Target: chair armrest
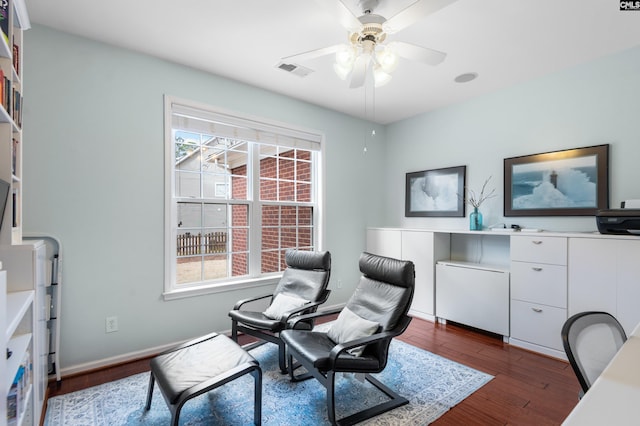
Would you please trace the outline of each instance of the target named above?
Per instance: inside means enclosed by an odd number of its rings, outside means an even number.
[[[286,312],[281,316],[280,322],[283,324],[287,324],[291,318],[295,316],[297,319],[296,315],[300,313],[308,310],[314,307],[318,306],[323,303],[321,302],[313,302],[294,309]]]
[[[268,295],[264,295],[245,299],[239,301],[234,305],[233,310],[239,310],[244,304],[264,299],[273,296],[273,294],[266,294]]]
[[[320,299],[314,302],[309,303],[304,305],[300,307],[287,312],[281,316],[280,322],[285,325],[289,322],[292,317],[302,312],[308,311],[308,310],[318,306],[326,302],[330,293],[330,290],[325,290],[325,291]],[[314,311],[309,314],[315,313]]]
[[[297,316],[291,320],[290,325],[289,323],[289,328],[295,328],[296,324],[302,321],[330,316],[340,312],[344,308],[334,308],[328,310],[318,311],[314,313],[306,314]]]
[[[336,345],[331,351],[329,355],[329,361],[330,369],[333,369],[336,361],[340,354],[350,349],[380,341],[391,339],[401,334],[405,331],[412,319],[411,317],[405,315],[405,316],[401,318],[394,329],[381,332]]]
[[[394,330],[389,330],[360,338],[339,344],[333,347],[329,355],[332,363],[336,360],[341,353],[353,348],[369,344],[375,342],[393,338],[401,333]]]

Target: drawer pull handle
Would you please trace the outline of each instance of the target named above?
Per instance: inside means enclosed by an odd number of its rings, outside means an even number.
[[[540,308],[531,308],[534,312],[539,313],[540,313],[544,311]]]
[[[537,245],[542,244],[542,241],[538,240],[534,240],[533,242],[532,240],[532,243]]]
[[[543,268],[539,267],[532,267],[532,270],[540,272],[538,271],[542,271]]]

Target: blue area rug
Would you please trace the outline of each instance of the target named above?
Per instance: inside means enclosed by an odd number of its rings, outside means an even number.
[[[493,378],[489,375],[394,339],[391,345],[387,368],[376,376],[384,383],[409,399],[410,403],[362,423],[369,425],[425,425],[432,422]],[[156,386],[151,411],[144,411],[149,373],[142,373],[120,380],[49,399],[44,426],[59,426],[167,425],[170,421],[170,413]],[[263,368],[263,425],[328,425],[326,410],[326,391],[316,380],[294,383],[289,382],[287,375],[280,374],[277,365],[277,346],[266,344],[250,351]],[[248,374],[237,380],[191,400],[183,408],[180,419],[180,425],[253,425],[253,378]],[[339,376],[336,388],[336,411],[339,418],[386,400],[386,396],[370,385],[349,374]]]

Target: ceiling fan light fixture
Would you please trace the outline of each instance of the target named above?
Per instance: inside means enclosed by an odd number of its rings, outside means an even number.
[[[335,57],[336,61],[334,65],[334,71],[338,76],[341,80],[345,80],[352,71],[356,57],[356,50],[354,46],[342,45],[340,49],[336,53]]]
[[[343,45],[336,53],[336,63],[343,67],[351,67],[356,57],[356,52],[354,47],[352,46]]]
[[[447,53],[405,42],[393,41],[385,44],[388,34],[394,34],[413,24],[419,20],[457,1],[458,0],[412,0],[411,4],[388,19],[375,12],[382,0],[350,0],[350,4],[357,2],[362,15],[358,17],[347,6],[344,0],[315,0],[328,12],[337,16],[340,24],[348,33],[348,43],[334,45],[282,58],[289,64],[294,64],[298,61],[308,60],[329,54],[335,54],[336,60],[334,70],[341,80],[349,80],[349,88],[362,87],[369,76],[369,82],[373,78],[377,87],[388,83],[399,62],[399,57],[433,66],[440,64],[446,57]]]
[[[382,69],[385,73],[389,74],[393,72],[397,68],[398,64],[398,55],[391,49],[387,45],[383,49],[376,53],[376,59],[378,64]]]
[[[351,72],[352,70],[352,64],[347,64],[346,66],[336,62],[333,67],[336,74],[341,80],[346,80],[346,79]]]
[[[374,87],[381,87],[389,83],[392,78],[391,74],[386,72],[380,65],[373,66]]]

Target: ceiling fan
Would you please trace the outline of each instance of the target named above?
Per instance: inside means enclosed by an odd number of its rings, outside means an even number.
[[[400,41],[394,41],[384,44],[387,35],[396,33],[425,17],[453,3],[458,0],[419,0],[388,19],[374,13],[381,0],[359,0],[358,4],[363,14],[358,18],[349,10],[341,0],[315,0],[320,5],[338,17],[340,24],[349,32],[348,44],[341,44],[313,50],[283,58],[287,62],[301,62],[330,54],[336,54],[334,70],[342,80],[350,79],[349,88],[358,88],[364,84],[368,68],[372,69],[375,84],[377,88],[389,82],[392,72],[397,66],[399,57],[432,65],[437,65],[445,59],[446,53]]]

